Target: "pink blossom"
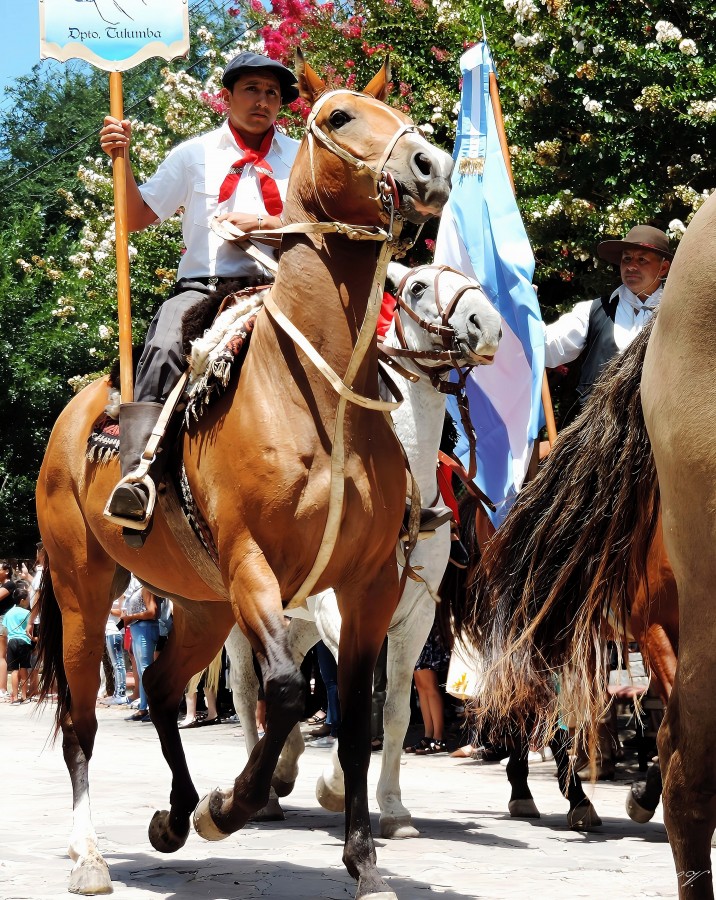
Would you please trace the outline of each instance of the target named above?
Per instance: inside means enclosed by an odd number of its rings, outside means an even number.
[[[200,97],[201,101],[219,115],[223,115],[227,113],[228,107],[222,98],[219,94],[210,94],[204,91],[200,93]]]
[[[355,62],[351,59],[347,59],[344,64],[346,68],[351,68],[355,67]]]
[[[435,46],[431,46],[431,52],[437,61],[442,62],[450,58],[450,52],[444,49],[439,48]]]
[[[434,239],[426,238],[425,241],[425,245],[428,250],[432,253],[434,252],[436,243]]]

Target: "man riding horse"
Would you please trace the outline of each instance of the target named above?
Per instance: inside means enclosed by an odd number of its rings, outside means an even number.
[[[145,184],[137,186],[131,167],[127,166],[128,230],[140,231],[175,214],[178,208],[183,207],[182,229],[186,250],[179,264],[174,295],[163,303],[151,323],[137,370],[133,403],[123,403],[120,409],[121,442],[120,453],[122,479],[115,488],[108,505],[108,518],[118,517],[122,524],[137,522],[137,531],[125,530],[128,543],[142,545],[139,531],[148,525],[148,492],[143,482],[131,481],[166,400],[187,365],[182,352],[182,320],[184,313],[219,285],[230,281],[234,290],[272,282],[274,275],[233,242],[225,242],[209,228],[212,217],[231,222],[247,233],[280,227],[289,174],[300,143],[278,132],[274,125],[280,106],[298,99],[295,74],[281,64],[265,56],[244,51],[229,62],[223,74],[221,96],[228,108],[228,118],[219,128],[178,145]],[[101,148],[110,156],[117,150],[129,151],[131,136],[131,123],[107,116],[100,134]],[[156,460],[153,469],[155,479],[158,474]]]

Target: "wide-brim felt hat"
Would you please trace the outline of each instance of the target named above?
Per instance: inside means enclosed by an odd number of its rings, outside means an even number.
[[[265,56],[247,51],[239,54],[227,64],[222,77],[222,82],[225,87],[230,90],[242,72],[258,69],[264,69],[270,71],[279,81],[283,103],[291,103],[299,97],[299,91],[296,86],[297,78],[291,70],[277,61]]]
[[[669,241],[666,233],[652,226],[640,225],[631,229],[623,240],[610,240],[600,243],[597,248],[597,253],[603,259],[615,265],[620,265],[623,250],[630,248],[639,248],[652,251],[669,260],[673,259],[674,254],[669,248]]]

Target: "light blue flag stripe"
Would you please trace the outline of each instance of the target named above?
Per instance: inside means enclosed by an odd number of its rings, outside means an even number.
[[[475,369],[467,381],[471,415],[478,439],[478,474],[475,480],[499,508],[492,521],[499,526],[523,482],[533,443],[542,424],[541,389],[544,366],[544,337],[540,311],[533,285],[534,259],[513,192],[503,157],[489,93],[489,74],[494,68],[488,46],[481,42],[462,56],[463,89],[454,156],[456,160],[452,194],[441,221],[435,256],[436,262],[452,265],[477,278],[503,319],[503,337],[494,366]],[[468,446],[454,402],[448,405],[462,438],[456,451],[465,464],[468,460]]]

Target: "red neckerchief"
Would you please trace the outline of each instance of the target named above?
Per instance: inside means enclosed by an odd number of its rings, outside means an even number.
[[[248,163],[253,164],[259,176],[260,187],[266,211],[270,215],[280,215],[283,209],[283,203],[270,165],[265,158],[270,150],[275,131],[273,125],[266,133],[258,150],[247,147],[236,128],[229,122],[230,129],[237,143],[244,155],[232,165],[222,184],[219,194],[219,203],[223,202],[232,196],[240,179],[244,166]]]

